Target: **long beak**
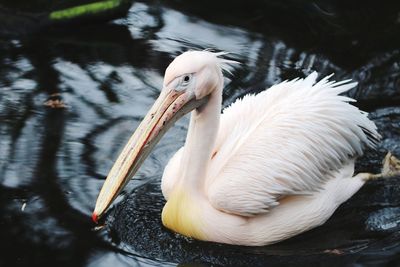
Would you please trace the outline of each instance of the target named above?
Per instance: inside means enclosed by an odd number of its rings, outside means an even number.
[[[148,155],[164,134],[177,120],[187,113],[205,103],[207,98],[197,100],[188,93],[184,92],[178,92],[168,89],[164,89],[150,110],[131,137],[119,156],[110,171],[105,181],[97,199],[95,209],[92,216],[93,221],[97,223],[98,219],[102,216],[132,176],[134,175]]]

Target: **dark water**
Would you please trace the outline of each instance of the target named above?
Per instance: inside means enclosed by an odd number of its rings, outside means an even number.
[[[128,186],[106,219],[107,226],[101,231],[95,231],[90,217],[97,195],[107,173],[118,153],[159,93],[165,67],[178,54],[189,49],[211,48],[231,52],[230,57],[241,62],[227,82],[224,98],[224,105],[249,92],[257,92],[275,83],[298,76],[303,77],[316,69],[322,76],[333,73],[335,79],[351,78],[359,82],[359,88],[348,93],[359,101],[357,105],[370,112],[384,138],[377,152],[370,152],[358,165],[359,170],[378,171],[385,152],[390,149],[400,156],[400,7],[394,3],[382,5],[367,1],[360,7],[351,3],[334,5],[328,1],[316,3],[260,1],[246,5],[239,1],[231,1],[232,11],[224,11],[225,0],[220,3],[167,1],[165,7],[156,1],[134,3],[126,17],[107,24],[76,25],[66,31],[40,32],[28,37],[0,40],[0,265],[5,266],[41,266],[48,264],[59,266],[157,266],[242,265],[350,265],[355,266],[400,265],[400,239],[400,195],[397,178],[369,183],[354,197],[340,208],[326,225],[284,243],[264,248],[246,248],[206,243],[185,239],[162,228],[159,217],[163,201],[159,186],[162,171],[169,158],[184,142],[188,119],[184,118],[165,136]]]

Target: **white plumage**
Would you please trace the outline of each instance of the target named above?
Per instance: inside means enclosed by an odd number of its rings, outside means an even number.
[[[240,226],[230,224],[228,220],[208,223],[225,229],[207,229],[208,233],[212,232],[217,236],[214,241],[248,245],[264,245],[284,239],[319,225],[326,221],[337,207],[355,193],[364,183],[360,177],[353,179],[354,159],[361,155],[366,147],[375,147],[380,138],[374,123],[368,119],[367,114],[349,103],[355,101],[341,94],[355,87],[357,83],[347,80],[339,82],[329,81],[330,75],[316,83],[318,74],[314,72],[306,78],[282,82],[256,95],[247,95],[232,104],[222,112],[219,128],[204,182],[204,190],[210,205],[209,208],[246,218],[246,222]],[[175,187],[180,175],[183,151],[182,147],[167,165],[162,180],[162,188],[166,199]],[[252,235],[252,229],[256,229],[256,233]],[[282,201],[287,204],[279,206]],[[298,228],[292,227],[295,222]],[[329,197],[326,201],[322,196]]]
[[[380,137],[374,123],[367,118],[367,114],[348,102],[355,101],[341,94],[356,86],[348,80],[339,82],[329,81],[330,76],[316,82],[318,73],[313,73],[306,78],[283,82],[257,95],[248,95],[238,100],[220,114],[223,84],[222,70],[229,70],[234,62],[219,58],[223,53],[214,53],[207,51],[190,51],[178,56],[166,70],[163,89],[158,99],[124,149],[110,173],[99,196],[93,218],[101,216],[126,181],[136,170],[161,133],[183,113],[193,109],[185,145],[171,159],[164,171],[162,179],[162,190],[167,202],[162,214],[162,219],[165,226],[176,232],[202,240],[243,245],[265,245],[280,241],[322,224],[331,216],[338,206],[352,196],[369,179],[380,177],[388,174],[375,175],[364,173],[353,176],[355,159],[362,154],[366,147],[374,148]]]
[[[365,146],[374,147],[379,137],[375,124],[368,119],[367,115],[348,103],[353,99],[338,95],[352,88],[357,84],[346,81],[339,83],[329,82],[327,77],[315,84],[318,74],[314,73],[304,79],[280,83],[257,95],[249,95],[237,101],[223,112],[221,119],[221,125],[216,144],[216,154],[210,165],[210,171],[206,178],[210,202],[217,208],[230,213],[246,216],[256,215],[267,211],[278,204],[279,199],[285,196],[311,194],[319,190],[325,181],[334,177],[332,173],[342,168],[349,160],[361,155]]]

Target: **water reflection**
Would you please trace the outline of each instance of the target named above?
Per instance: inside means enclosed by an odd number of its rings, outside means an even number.
[[[174,151],[183,144],[188,118],[181,119],[166,135],[129,185],[108,218],[108,228],[100,232],[94,232],[89,217],[101,184],[118,153],[159,93],[164,69],[173,57],[185,50],[211,48],[232,52],[229,57],[243,63],[227,81],[227,87],[224,93],[224,106],[246,93],[259,91],[266,87],[283,80],[306,75],[317,69],[323,76],[334,72],[337,79],[353,78],[361,83],[359,89],[351,91],[350,95],[360,100],[358,105],[371,111],[385,138],[380,151],[367,157],[360,168],[377,168],[385,149],[395,149],[399,155],[399,109],[390,107],[399,103],[400,52],[395,48],[381,49],[373,55],[368,51],[362,55],[363,61],[354,67],[332,60],[335,43],[324,53],[309,40],[287,38],[288,33],[298,36],[293,28],[282,32],[269,29],[267,35],[257,27],[235,23],[217,24],[187,14],[181,11],[154,3],[138,2],[133,5],[127,17],[109,24],[80,27],[72,32],[52,33],[40,33],[31,38],[0,42],[0,169],[1,248],[3,252],[0,264],[6,266],[42,265],[50,262],[57,265],[92,266],[132,266],[166,266],[181,262],[183,267],[199,262],[217,265],[238,263],[258,265],[268,262],[279,264],[309,263],[323,259],[334,264],[339,262],[331,252],[323,253],[332,248],[333,235],[338,217],[343,231],[336,241],[352,251],[350,256],[340,258],[341,263],[357,258],[369,260],[368,255],[387,245],[384,240],[400,240],[393,234],[398,228],[399,214],[395,182],[385,182],[369,186],[354,200],[342,208],[335,220],[324,228],[288,243],[269,248],[248,249],[191,241],[166,231],[160,223],[159,212],[164,202],[159,187],[159,180],[164,166]],[[356,231],[359,235],[349,244],[354,225],[361,226],[367,219],[369,232]],[[43,104],[50,99],[57,99],[66,104],[65,108],[52,108]],[[376,229],[388,230],[385,238],[371,245]],[[368,201],[371,206],[365,208],[365,195],[371,196]],[[280,257],[293,254],[294,249],[298,257]],[[389,252],[394,256],[398,248],[394,247]],[[311,259],[303,255],[319,254]],[[309,245],[316,243],[321,245],[317,248]],[[360,62],[358,53],[354,58]],[[364,254],[354,253],[366,250]]]

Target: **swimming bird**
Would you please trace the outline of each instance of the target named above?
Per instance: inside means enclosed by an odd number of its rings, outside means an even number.
[[[171,230],[186,236],[201,240],[239,245],[254,246],[266,245],[284,240],[320,225],[327,221],[338,207],[360,189],[367,180],[398,174],[398,161],[394,156],[387,154],[382,174],[361,173],[354,175],[355,159],[362,155],[365,148],[375,148],[380,138],[374,123],[368,119],[367,114],[349,103],[355,100],[341,94],[357,85],[347,80],[338,82],[330,81],[330,75],[317,82],[317,73],[313,73],[304,79],[297,79],[280,83],[256,95],[247,95],[232,104],[221,112],[224,72],[229,72],[236,62],[222,58],[225,54],[206,51],[188,51],[175,58],[166,70],[161,93],[155,103],[131,137],[112,168],[99,194],[92,217],[95,222],[101,217],[124,186],[135,173],[161,137],[175,121],[187,113],[192,112],[185,145],[175,153],[165,168],[161,183],[162,193],[167,201],[162,211],[162,223]]]

